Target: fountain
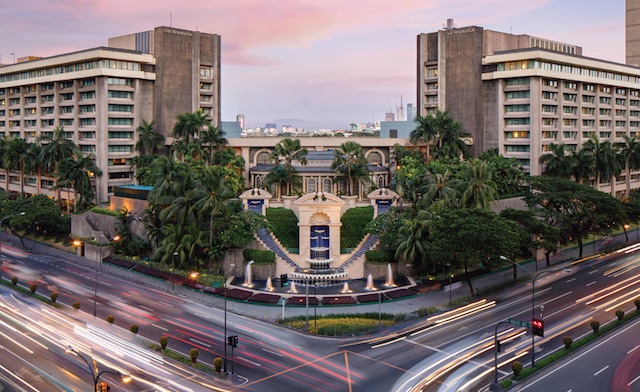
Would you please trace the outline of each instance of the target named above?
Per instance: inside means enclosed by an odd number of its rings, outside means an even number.
[[[297,294],[298,292],[296,288],[296,286],[295,281],[291,281],[290,288],[288,291],[288,293],[295,293]]]
[[[390,287],[394,287],[397,285],[394,283],[392,267],[390,263],[388,263],[387,268],[387,277],[386,281],[385,286]]]
[[[350,290],[348,282],[344,282],[343,288],[341,292],[344,293],[350,293],[353,291],[351,290]]]
[[[373,279],[372,274],[369,274],[367,278],[367,283],[365,289],[366,290],[371,290],[369,291],[376,290],[377,290],[374,285],[373,283]]]
[[[268,277],[267,280],[265,290],[272,292],[274,291],[274,288],[271,279],[271,277]]]
[[[252,270],[251,266],[254,262],[254,260],[250,260],[247,264],[245,271],[245,281],[243,285],[244,286],[249,288],[253,287],[252,278]]]

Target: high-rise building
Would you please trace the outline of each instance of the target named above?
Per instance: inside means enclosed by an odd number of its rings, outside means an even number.
[[[385,120],[383,121],[395,121],[395,113],[391,112],[386,112],[385,115]]]
[[[220,124],[220,36],[168,27],[158,27],[153,30],[109,39],[109,46],[90,49],[43,58],[30,58],[26,61],[0,67],[0,136],[22,138],[34,143],[39,136],[52,135],[56,127],[63,128],[65,136],[80,146],[82,152],[95,155],[95,160],[103,175],[95,179],[96,195],[100,202],[107,201],[115,186],[136,184],[130,160],[137,155],[134,147],[138,139],[136,130],[143,120],[154,121],[156,130],[167,137],[167,144],[172,142],[171,132],[177,115],[201,110],[211,118],[214,125]],[[54,178],[26,174],[23,180],[25,192],[33,194],[43,193],[53,196]],[[0,187],[13,191],[20,191],[19,173],[9,172],[9,179],[4,172],[0,176]]]
[[[446,110],[473,136],[473,153],[477,153],[496,147],[503,156],[519,159],[531,174],[541,174],[540,156],[548,151],[550,145],[564,143],[568,150],[579,150],[590,137],[597,136],[601,141],[624,142],[623,136],[640,136],[640,68],[582,56],[582,47],[526,35],[515,35],[487,30],[477,26],[458,28],[448,27],[443,30],[418,36],[418,90],[417,103],[419,114],[424,116],[438,110]],[[615,189],[615,184],[603,184],[601,190]],[[624,174],[616,180],[624,184]]]
[[[241,129],[242,130],[246,129],[245,128],[245,115],[241,113],[236,116],[236,122],[238,122]]]
[[[625,32],[625,44],[626,64],[636,66],[640,66],[640,0],[626,0],[625,25],[626,25]]]

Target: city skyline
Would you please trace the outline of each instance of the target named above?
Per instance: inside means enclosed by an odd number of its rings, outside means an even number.
[[[266,2],[256,0],[178,3],[174,1],[126,3],[122,1],[67,1],[63,3],[41,0],[13,4],[4,11],[2,25],[11,33],[0,36],[0,54],[5,65],[29,55],[46,57],[91,47],[106,46],[108,37],[148,30],[163,25],[218,34],[222,37],[222,121],[234,121],[237,114],[244,113],[248,128],[285,119],[298,119],[321,128],[347,128],[349,124],[384,120],[385,112],[393,111],[401,103],[416,103],[416,35],[443,28],[447,18],[452,18],[456,27],[475,25],[498,31],[530,35],[582,46],[584,56],[624,63],[624,1],[616,0],[607,4],[594,1],[540,1],[535,4],[525,1],[405,1],[395,2],[379,0],[362,3],[328,0],[319,4],[302,0]]]

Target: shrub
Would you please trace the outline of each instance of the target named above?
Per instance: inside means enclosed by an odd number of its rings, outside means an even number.
[[[108,315],[106,318],[106,321],[112,324],[114,323],[115,319],[116,318],[112,315]]]
[[[515,378],[518,378],[520,374],[523,369],[523,367],[522,363],[518,361],[514,361],[511,365],[513,373]]]
[[[58,293],[57,292],[53,292],[50,294],[50,298],[53,303],[56,303],[58,297]]]
[[[224,363],[224,362],[223,358],[219,357],[216,357],[213,361],[213,365],[216,371],[216,372],[220,372]]]
[[[121,212],[117,210],[112,210],[108,208],[105,208],[96,206],[91,209],[91,211],[97,214],[108,215],[108,216],[119,217]]]
[[[357,247],[367,233],[366,228],[367,224],[373,220],[374,209],[371,205],[366,207],[359,207],[351,208],[345,211],[341,218],[342,225],[340,229],[340,247],[341,249]]]
[[[594,333],[597,334],[599,330],[600,324],[598,321],[594,320],[590,322],[590,325],[593,330]]]
[[[72,305],[73,308],[77,310],[81,309],[80,308],[80,302],[74,302]]]
[[[572,338],[568,336],[565,336],[563,339],[563,343],[566,349],[568,350],[571,346],[573,342]]]
[[[18,282],[18,278],[14,276],[14,277],[11,278],[11,283],[12,281],[13,286],[16,286]]]
[[[131,333],[137,334],[139,330],[139,326],[136,324],[131,324],[129,329]]]
[[[617,310],[615,313],[619,321],[622,321],[624,317],[625,313],[623,310]]]
[[[369,250],[365,253],[366,257],[366,261],[369,263],[390,263],[394,262],[394,252],[387,250]]]
[[[298,220],[294,212],[291,210],[283,208],[266,208],[266,215],[269,228],[285,248],[299,248],[299,235]]]
[[[36,283],[31,283],[29,288],[32,294],[35,294],[37,290],[38,287]]]
[[[634,302],[635,305],[637,310],[640,311],[640,299],[636,299]]]
[[[253,249],[244,249],[243,254],[245,261],[254,260],[255,264],[274,264],[276,260],[275,253],[269,250]]]
[[[165,350],[167,346],[168,342],[168,338],[164,335],[159,338],[159,342],[161,346],[162,350]]]
[[[199,352],[197,348],[192,348],[189,353],[191,359],[193,363],[196,363],[197,361],[198,355],[199,357]]]

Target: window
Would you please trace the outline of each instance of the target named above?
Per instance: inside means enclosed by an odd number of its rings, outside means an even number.
[[[82,80],[82,85],[83,87],[94,86],[95,84],[95,79],[91,78],[92,79],[86,79]]]
[[[36,102],[36,98],[35,96],[33,97],[26,97],[25,100],[25,104],[35,104]]]
[[[133,84],[131,79],[115,78],[108,78],[107,83],[110,85],[121,85],[132,86],[132,84]]]
[[[314,179],[309,179],[307,182],[307,193],[311,193],[316,192],[316,180]]]
[[[199,100],[201,102],[211,102],[211,99],[212,97],[208,95],[200,95]]]
[[[595,120],[587,120],[583,119],[582,122],[583,127],[595,127]]]
[[[48,84],[43,84],[41,87],[42,91],[49,91],[54,89],[54,84],[52,83],[46,83]]]
[[[128,165],[130,164],[129,159],[123,158],[119,158],[115,159],[109,159],[108,161],[108,165],[111,166],[115,166]]]
[[[109,173],[109,179],[127,179],[132,177],[132,173],[130,172],[118,172],[116,173]]]
[[[557,138],[558,134],[558,132],[556,131],[543,131],[542,134],[542,138],[549,139],[553,139]]]
[[[583,84],[583,90],[586,91],[591,91],[591,92],[595,91],[595,86],[592,84]]]
[[[563,133],[563,138],[566,139],[571,139],[573,140],[577,138],[578,133],[574,131],[566,131],[564,132]],[[574,151],[575,149],[575,145],[573,145],[574,147]]]
[[[200,77],[207,78],[211,78],[212,76],[212,71],[210,67],[201,67],[200,70]]]
[[[595,96],[583,95],[582,98],[582,102],[585,103],[594,103],[595,101]]]
[[[427,83],[426,85],[426,89],[429,90],[438,90],[438,83]]]
[[[109,104],[108,107],[108,111],[113,112],[126,112],[131,113],[133,110],[133,105],[110,104]]]
[[[59,113],[62,114],[68,114],[73,113],[74,106],[61,106],[59,109]]]
[[[615,122],[615,126],[618,127],[626,127],[626,121],[618,120]]]
[[[74,120],[72,119],[61,119],[60,122],[61,126],[73,126]]]
[[[615,104],[617,105],[621,105],[622,106],[626,105],[626,99],[620,98],[616,98],[615,100]]]
[[[95,118],[81,118],[80,121],[80,127],[87,126],[92,126],[96,125],[96,121]]]
[[[557,123],[558,119],[550,118],[543,118],[542,121],[542,125],[545,126],[557,126]]]
[[[131,99],[133,94],[133,92],[127,91],[109,90],[108,93],[108,97],[110,98],[114,98]]]
[[[427,68],[427,77],[437,77],[438,75],[438,69],[436,68]]]
[[[611,109],[605,109],[601,108],[600,110],[599,108],[599,114],[605,116],[611,116]]]
[[[565,81],[564,83],[564,87],[567,89],[577,90],[577,83],[575,82],[569,82]]]
[[[108,118],[108,125],[132,125],[133,121],[133,119],[129,118]]]
[[[62,89],[73,88],[73,81],[66,81],[64,82],[60,82],[59,84],[59,88]]]
[[[600,92],[607,93],[611,93],[611,87],[602,85],[600,87]]]
[[[91,113],[95,112],[95,105],[80,105],[79,108],[79,112],[82,113]]]
[[[543,105],[542,107],[542,111],[546,113],[557,113],[557,106],[553,105]]]
[[[616,109],[615,111],[615,115],[618,116],[624,116],[622,117],[626,116],[626,110],[620,109]]]
[[[93,131],[83,131],[81,134],[81,138],[84,139],[95,139],[95,132]]]
[[[543,79],[543,81],[542,83],[544,86],[556,88],[558,87],[558,81],[556,80],[547,79]]]
[[[42,103],[53,102],[54,100],[54,95],[46,95],[42,96]]]
[[[506,112],[526,112],[530,111],[530,105],[528,104],[524,104],[522,105],[505,105]]]
[[[596,135],[594,131],[590,131],[588,132],[582,132],[582,135],[583,139],[588,139]]]
[[[108,152],[131,152],[133,146],[131,145],[109,145],[108,148]]]
[[[607,97],[600,97],[599,102],[602,104],[609,104],[610,106],[611,102],[611,98]]]
[[[563,112],[566,114],[577,114],[577,107],[569,106],[564,106],[563,108]]]
[[[582,107],[582,114],[587,115],[595,115],[595,108]]]
[[[511,79],[506,79],[505,82],[507,86],[518,85],[529,85],[530,83],[530,79],[528,78],[509,78]]]
[[[89,91],[85,92],[81,92],[80,95],[80,100],[96,99],[95,98],[95,92],[93,91]]]
[[[82,152],[95,152],[96,148],[94,145],[81,145],[80,148]]]
[[[529,125],[530,123],[530,118],[526,117],[527,118],[507,118],[505,119],[505,123],[507,126],[512,125]]]
[[[47,115],[54,114],[54,108],[52,107],[42,107],[41,110],[41,114],[43,115]]]
[[[528,145],[505,145],[506,152],[530,152],[530,146]]]
[[[69,100],[73,100],[74,94],[72,93],[67,93],[65,94],[61,94],[60,97],[60,102],[68,101]]]
[[[612,123],[612,121],[610,120],[600,120],[599,124],[601,128],[602,127],[611,127]]]
[[[213,85],[212,83],[207,83],[201,82],[200,85],[200,89],[203,90],[211,90]]]
[[[557,93],[554,92],[544,91],[542,93],[542,99],[556,101],[557,99]]]
[[[52,119],[41,119],[41,126],[44,127],[53,127],[54,125],[54,120]]]
[[[508,131],[510,132],[505,132],[505,138],[529,138],[530,136],[530,132],[528,131]]]
[[[524,91],[514,91],[506,92],[506,99],[508,99],[529,98],[530,97],[530,93],[529,89]]]
[[[133,132],[110,132],[112,131],[108,132],[108,138],[111,139],[131,139],[133,134]]]
[[[563,119],[563,126],[566,127],[576,127],[577,125],[577,119]]]
[[[577,94],[573,94],[565,93],[563,95],[563,99],[566,101],[576,102],[577,100]]]

